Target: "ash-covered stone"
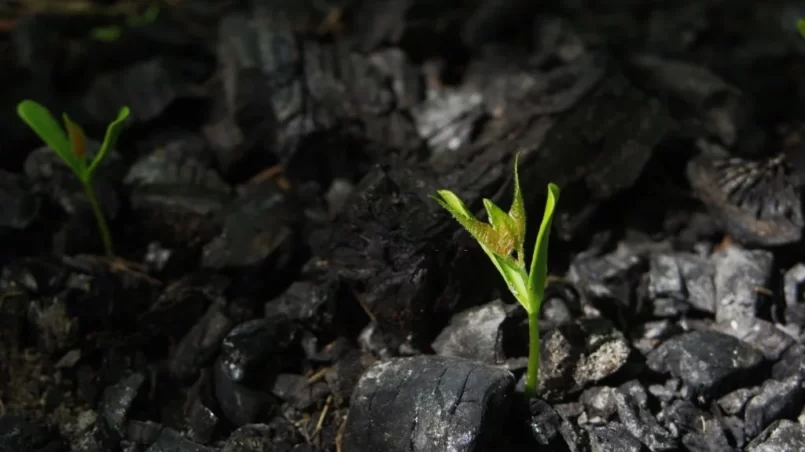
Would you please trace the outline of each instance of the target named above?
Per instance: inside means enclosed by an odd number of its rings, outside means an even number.
[[[542,349],[542,358],[540,370],[540,393],[550,399],[578,391],[615,373],[625,364],[630,353],[630,349],[622,333],[609,322],[603,319],[588,318],[579,320],[574,323],[560,326],[546,334],[541,343]]]

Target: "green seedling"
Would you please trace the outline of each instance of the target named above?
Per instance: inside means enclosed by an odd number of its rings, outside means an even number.
[[[805,19],[798,19],[797,24],[797,28],[800,34],[804,39],[805,37]]]
[[[526,230],[526,214],[518,176],[519,155],[515,157],[514,172],[514,194],[512,204],[508,212],[505,212],[488,199],[483,200],[489,223],[485,223],[475,218],[458,196],[449,190],[437,190],[438,196],[432,197],[455,218],[471,235],[480,245],[504,279],[510,291],[527,312],[529,325],[529,357],[526,375],[525,392],[527,397],[533,397],[537,391],[540,354],[539,321],[539,311],[543,299],[547,272],[548,241],[554,212],[559,196],[560,191],[557,185],[549,182],[546,206],[538,233],[529,269],[526,268],[524,245]]]
[[[123,122],[129,115],[130,111],[127,105],[121,108],[117,117],[107,128],[104,139],[98,152],[91,161],[87,163],[86,148],[87,140],[82,128],[69,119],[66,113],[62,115],[67,134],[47,108],[32,100],[24,100],[18,104],[17,111],[22,120],[41,138],[46,145],[56,153],[73,172],[82,184],[95,216],[104,247],[106,255],[110,257],[114,256],[111,235],[105,217],[95,195],[93,187],[93,177],[103,159],[116,144]]]

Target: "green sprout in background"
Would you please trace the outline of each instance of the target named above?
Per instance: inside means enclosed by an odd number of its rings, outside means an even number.
[[[24,100],[18,104],[17,111],[22,120],[61,158],[80,180],[95,216],[107,257],[114,257],[111,236],[105,217],[95,195],[93,187],[93,177],[104,157],[116,144],[124,120],[129,116],[130,110],[125,106],[121,108],[117,117],[107,128],[105,136],[99,151],[88,165],[86,155],[86,148],[87,140],[82,129],[65,114],[63,114],[64,123],[67,130],[67,135],[58,122],[45,107],[32,100]]]
[[[805,19],[798,19],[797,24],[797,28],[800,34],[804,39],[805,37]]]
[[[432,197],[444,208],[475,238],[502,276],[511,292],[527,312],[529,325],[529,355],[525,385],[525,393],[527,397],[536,396],[540,358],[539,311],[543,299],[547,272],[548,241],[554,212],[559,196],[560,191],[557,185],[549,182],[546,207],[537,237],[529,270],[526,270],[524,247],[526,231],[526,214],[520,186],[517,166],[520,154],[515,157],[514,172],[514,194],[512,204],[508,212],[505,212],[488,199],[483,200],[490,223],[485,223],[475,218],[458,196],[448,190],[437,190],[439,197]]]

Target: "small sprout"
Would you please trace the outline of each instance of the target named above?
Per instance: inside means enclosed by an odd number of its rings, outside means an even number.
[[[512,293],[528,314],[529,324],[529,357],[526,379],[525,391],[528,397],[535,396],[537,388],[540,352],[538,315],[543,298],[547,271],[548,242],[553,216],[560,192],[558,186],[552,183],[548,183],[548,195],[545,209],[533,252],[530,269],[526,271],[524,248],[526,229],[526,214],[519,182],[518,168],[519,154],[515,156],[514,173],[514,192],[512,204],[508,212],[505,212],[488,199],[483,200],[490,223],[485,223],[475,218],[458,196],[448,190],[438,190],[433,198],[455,218],[476,240],[498,270]]]
[[[798,19],[797,23],[796,25],[799,32],[802,37],[805,38],[805,19]]]
[[[64,113],[63,118],[67,134],[50,112],[43,106],[32,100],[24,100],[18,104],[17,111],[20,117],[65,163],[74,173],[82,184],[95,216],[106,254],[110,257],[114,256],[111,235],[101,208],[94,193],[92,179],[99,165],[110,149],[114,147],[121,131],[123,121],[129,116],[130,110],[125,106],[121,108],[117,117],[107,128],[105,136],[99,151],[88,165],[86,157],[86,137],[81,127],[75,123]]]

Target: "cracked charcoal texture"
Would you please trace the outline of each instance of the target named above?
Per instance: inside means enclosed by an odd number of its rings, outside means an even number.
[[[763,361],[763,354],[732,336],[713,331],[695,331],[671,338],[652,351],[647,358],[647,365],[655,372],[668,373],[680,379],[696,393],[711,396],[727,389],[741,380],[745,375],[758,367]]]
[[[399,358],[375,364],[363,375],[353,395],[343,443],[344,450],[423,451],[480,451],[506,447],[505,438],[501,433],[513,395],[514,377],[507,371],[459,358],[447,357],[420,356],[409,358]]]

